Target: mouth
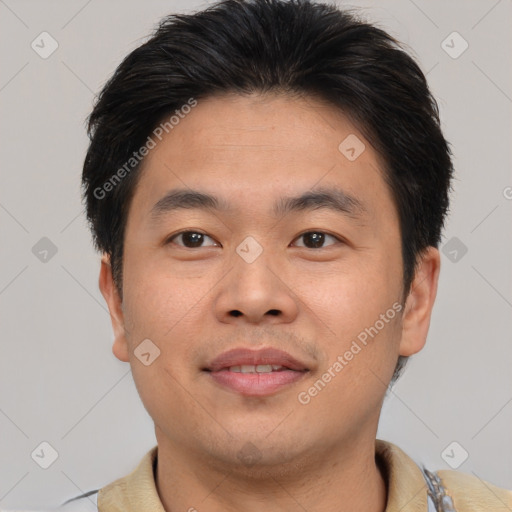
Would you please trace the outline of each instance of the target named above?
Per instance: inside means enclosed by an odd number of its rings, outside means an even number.
[[[280,390],[303,379],[310,369],[303,363],[286,352],[271,348],[255,350],[241,348],[231,350],[222,354],[213,360],[203,371],[207,373],[214,383],[237,393],[247,396],[264,396],[274,394]]]

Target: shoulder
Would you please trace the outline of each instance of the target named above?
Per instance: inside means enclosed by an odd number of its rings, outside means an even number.
[[[78,496],[67,501],[57,508],[32,510],[14,510],[0,509],[0,512],[98,512],[97,502],[98,490],[95,490]]]
[[[476,512],[503,511],[503,512],[512,510],[512,491],[497,487],[481,479],[477,476],[451,470],[439,470],[437,473],[445,490],[447,495],[451,496],[456,510],[463,512],[467,511]]]

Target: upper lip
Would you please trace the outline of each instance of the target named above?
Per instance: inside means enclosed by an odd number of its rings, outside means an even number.
[[[223,353],[213,359],[205,369],[205,370],[214,372],[234,366],[251,365],[279,365],[295,371],[307,371],[308,369],[306,365],[295,358],[288,353],[274,348],[265,348],[257,350],[244,348],[236,348]]]

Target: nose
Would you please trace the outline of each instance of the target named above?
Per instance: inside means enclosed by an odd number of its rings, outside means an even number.
[[[233,261],[234,266],[224,279],[219,284],[215,304],[215,315],[220,322],[228,323],[269,324],[289,323],[294,321],[298,313],[298,301],[287,281],[286,272],[276,270],[278,264],[269,251],[264,251],[255,261],[249,262],[235,254]]]

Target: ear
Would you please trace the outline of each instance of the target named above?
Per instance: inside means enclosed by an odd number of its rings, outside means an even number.
[[[117,289],[114,283],[110,261],[110,257],[104,253],[101,259],[101,265],[99,279],[99,288],[108,306],[114,334],[114,343],[112,349],[113,354],[120,360],[124,362],[129,362],[129,348],[125,333],[124,320],[124,314],[122,308],[122,302]]]
[[[418,352],[423,348],[425,344],[430,323],[431,314],[436,296],[440,267],[440,255],[438,250],[434,247],[429,247],[422,255],[418,263],[409,294],[406,300],[402,322],[402,336],[398,353],[402,356],[409,356]]]

